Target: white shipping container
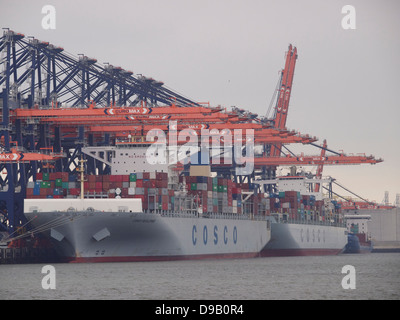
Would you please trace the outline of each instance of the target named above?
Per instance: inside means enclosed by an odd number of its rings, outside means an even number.
[[[135,195],[135,189],[136,188],[132,187],[128,189],[128,195]]]

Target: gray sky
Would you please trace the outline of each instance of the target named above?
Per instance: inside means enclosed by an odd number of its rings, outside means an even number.
[[[0,26],[61,46],[68,52],[75,55],[82,53],[102,63],[106,62],[163,81],[169,87],[194,100],[228,107],[235,105],[261,115],[265,114],[277,82],[280,70],[284,65],[284,55],[290,42],[299,49],[287,124],[288,128],[319,137],[320,144],[327,138],[329,148],[350,153],[364,153],[384,158],[384,162],[377,165],[347,166],[325,166],[324,174],[333,176],[345,186],[370,200],[382,201],[386,190],[390,192],[390,202],[394,202],[396,193],[400,193],[400,129],[399,125],[400,113],[398,96],[400,67],[399,57],[400,47],[400,1],[383,0],[280,1],[254,0],[118,0],[108,1],[0,0]],[[341,25],[343,5],[353,5],[356,10],[356,30],[344,30]],[[44,16],[41,12],[43,5],[53,5],[56,10],[56,30],[44,30],[41,23]],[[319,154],[319,148],[298,146],[292,149],[298,153]]]

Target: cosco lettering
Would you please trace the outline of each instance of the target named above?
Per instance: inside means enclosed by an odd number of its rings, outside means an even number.
[[[219,234],[220,230],[217,225],[215,225],[209,229],[207,225],[199,226],[193,225],[191,234],[193,246],[197,246],[200,242],[205,246],[210,245],[212,242],[214,245],[218,245],[219,239]],[[230,242],[236,245],[238,240],[238,233],[237,226],[234,226],[231,230],[226,224],[221,233],[223,240],[223,245],[228,245]],[[214,239],[208,239],[209,232],[207,231],[210,229],[212,230],[210,236]],[[198,244],[198,239],[200,241]]]

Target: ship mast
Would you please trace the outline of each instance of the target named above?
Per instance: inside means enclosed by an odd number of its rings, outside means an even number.
[[[84,167],[84,163],[88,161],[87,160],[83,160],[82,156],[80,160],[79,159],[80,164],[80,168],[78,169],[77,167],[77,171],[80,172],[81,176],[80,182],[81,184],[81,191],[80,198],[83,199],[84,199]]]

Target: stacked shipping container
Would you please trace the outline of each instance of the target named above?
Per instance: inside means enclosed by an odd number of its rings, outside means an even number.
[[[180,176],[179,183],[185,183],[187,192],[204,212],[222,213],[268,215],[272,212],[288,213],[291,219],[317,219],[316,213],[324,220],[326,213],[324,201],[316,201],[313,195],[302,195],[296,191],[279,192],[279,194],[271,194],[267,196],[263,193],[257,193],[256,185],[247,183],[235,183],[229,179],[203,176]],[[164,172],[139,172],[128,175],[85,175],[84,188],[85,195],[113,198],[117,197],[126,198],[138,198],[142,200],[143,210],[181,210],[175,204],[176,192],[168,187],[168,174]],[[80,196],[81,186],[78,174],[60,173],[38,173],[36,181],[27,183],[27,198],[75,198]]]
[[[314,195],[301,195],[300,192],[294,191],[284,191],[286,192],[281,192],[277,195],[271,195],[270,207],[272,211],[284,213],[288,213],[291,219],[304,220],[304,219],[309,220],[317,219],[323,221],[329,216],[335,213],[337,213],[340,208],[336,207],[334,211],[325,208],[324,200],[316,200]]]
[[[144,210],[180,210],[174,207],[175,199],[175,191],[168,188],[168,174],[163,172],[140,172],[127,175],[85,175],[84,188],[85,195],[94,196],[102,196],[110,198],[120,197],[125,198],[141,198]],[[229,179],[200,176],[188,176],[184,178],[181,176],[179,182],[185,182],[188,193],[198,205],[202,207],[203,212],[226,213],[242,213],[269,214],[269,205],[264,205],[267,199],[263,199],[263,194],[251,196],[244,204],[241,196],[243,191],[254,193],[254,185],[234,183]],[[37,181],[27,183],[27,198],[75,198],[80,196],[81,186],[78,174],[58,173],[37,173]]]

